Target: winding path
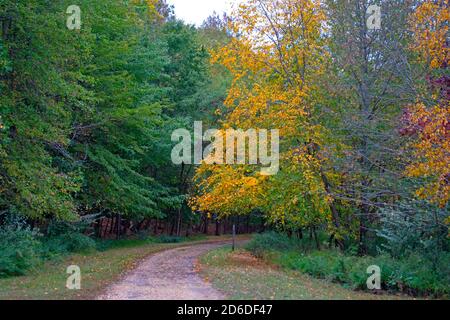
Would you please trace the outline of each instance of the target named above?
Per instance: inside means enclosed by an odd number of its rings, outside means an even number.
[[[195,264],[198,257],[210,250],[224,245],[224,243],[209,243],[173,249],[154,254],[145,260],[135,269],[125,276],[122,280],[108,288],[106,293],[99,297],[100,300],[214,300],[225,299],[225,296],[213,288],[198,275],[195,270]]]

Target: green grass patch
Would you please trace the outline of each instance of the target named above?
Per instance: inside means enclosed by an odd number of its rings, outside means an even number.
[[[450,294],[450,254],[443,253],[437,266],[419,255],[411,255],[402,259],[394,259],[387,254],[375,256],[357,256],[343,253],[337,250],[313,250],[309,247],[305,247],[304,241],[297,241],[284,235],[277,234],[272,232],[255,236],[251,242],[247,245],[247,249],[256,256],[261,257],[274,264],[289,270],[299,271],[312,276],[341,284],[348,288],[355,290],[367,290],[366,282],[368,277],[367,268],[373,265],[379,266],[381,270],[381,284],[383,289],[392,293],[397,292],[405,293],[415,296],[428,296],[436,298],[448,298]]]
[[[210,281],[215,288],[221,291],[232,300],[304,300],[367,300],[390,299],[405,299],[405,296],[387,295],[376,295],[360,291],[355,291],[325,280],[318,279],[299,272],[277,267],[268,263],[264,260],[255,257],[242,248],[232,253],[230,247],[223,247],[209,252],[200,258],[200,273],[206,280]]]

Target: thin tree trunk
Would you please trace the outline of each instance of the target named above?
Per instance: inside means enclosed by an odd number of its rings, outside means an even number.
[[[314,227],[312,228],[314,237],[316,244],[317,249],[319,250],[321,249],[320,245],[320,241],[317,234],[316,227]]]
[[[96,237],[101,238],[102,232],[102,226],[103,218],[101,218],[94,222],[95,224],[95,231]]]
[[[205,223],[204,228],[204,234],[208,234],[208,227],[209,223],[209,219],[205,214],[204,223]]]
[[[155,225],[153,228],[153,233],[156,235],[154,236],[158,235],[159,220],[160,219],[156,218]]]
[[[172,218],[171,227],[170,235],[173,236],[174,234],[177,221],[173,219]]]
[[[102,237],[102,238],[106,238],[106,236],[108,233],[108,231],[111,219],[107,218],[106,219],[106,225],[104,229],[104,231]]]
[[[216,236],[220,236],[220,222],[218,218],[216,218],[216,229],[215,234]]]
[[[237,225],[233,224],[232,231],[232,251],[236,250],[235,249],[235,245],[236,231],[236,226]]]
[[[189,237],[190,235],[191,222],[190,219],[187,225],[186,232],[186,237]]]
[[[115,225],[116,221],[113,215],[111,215],[111,224],[109,232],[110,235],[113,234],[113,233],[115,229]]]
[[[177,230],[176,235],[179,237],[181,233],[181,226],[182,220],[182,216],[181,212],[182,212],[181,208],[179,209],[178,209],[177,226]]]
[[[227,234],[227,233],[228,217],[226,217],[223,221],[223,234]]]
[[[120,239],[121,233],[121,218],[120,214],[117,214],[117,228],[116,232],[117,230],[116,238],[119,239]]]

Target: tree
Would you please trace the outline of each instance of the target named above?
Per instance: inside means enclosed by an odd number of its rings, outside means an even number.
[[[37,1],[1,2],[2,40],[0,50],[1,95],[0,200],[1,211],[25,216],[34,221],[51,219],[76,220],[87,214],[118,215],[129,219],[160,218],[181,207],[187,191],[179,187],[179,169],[170,164],[170,131],[183,125],[189,112],[182,112],[184,103],[194,104],[194,98],[206,81],[207,55],[197,40],[196,30],[174,20],[169,6],[163,1],[150,1],[115,2],[106,6],[102,1],[86,0],[79,3],[82,14],[82,29],[70,31],[66,26],[66,10],[70,3],[66,1],[49,4]]]
[[[381,30],[370,30],[367,25],[368,16],[367,9],[372,2],[359,0],[349,1],[332,0],[325,1],[329,27],[330,52],[333,60],[328,73],[329,77],[324,78],[321,86],[323,100],[321,104],[322,120],[327,124],[343,147],[340,155],[333,157],[330,163],[331,171],[339,174],[340,178],[330,185],[330,191],[340,207],[349,214],[352,222],[343,232],[351,236],[355,231],[358,238],[360,254],[365,254],[368,250],[369,237],[375,236],[372,232],[377,223],[379,209],[400,197],[409,196],[401,180],[406,163],[407,155],[404,151],[406,141],[398,134],[399,120],[403,107],[412,101],[412,84],[409,79],[414,78],[408,64],[408,31],[403,22],[407,18],[412,6],[408,1],[378,1],[381,11]],[[359,225],[356,231],[353,224],[355,219]]]
[[[71,32],[65,28],[65,10],[64,3],[44,3],[40,1],[21,1],[17,2],[1,1],[0,11],[2,35],[1,43],[2,57],[0,111],[3,123],[0,135],[1,153],[0,164],[0,202],[1,210],[35,219],[41,219],[50,215],[63,219],[76,220],[74,194],[80,189],[81,179],[79,169],[63,166],[70,157],[66,149],[70,140],[68,134],[71,128],[71,111],[88,101],[92,95],[79,83],[85,80],[78,70],[80,63],[89,55],[76,40],[88,41],[88,37]]]
[[[424,185],[419,188],[416,193],[421,199],[427,199],[443,208],[447,206],[450,196],[450,77],[448,73],[450,54],[448,39],[450,11],[448,1],[424,1],[417,8],[411,18],[411,28],[414,33],[415,40],[411,49],[418,54],[418,58],[425,66],[427,77],[428,85],[417,97],[418,102],[405,110],[403,119],[405,126],[402,131],[403,134],[418,137],[413,141],[414,159],[406,169],[407,173],[410,177],[424,177]]]
[[[229,43],[213,56],[213,61],[224,65],[234,78],[225,103],[226,108],[218,111],[223,120],[222,131],[232,128],[245,130],[253,128],[265,129],[280,128],[281,144],[281,174],[270,177],[259,175],[260,166],[242,165],[202,165],[197,171],[197,193],[191,199],[192,209],[217,214],[221,216],[247,214],[256,210],[264,210],[269,220],[284,225],[295,223],[302,226],[317,225],[329,220],[329,199],[325,192],[320,169],[325,157],[318,151],[326,133],[322,126],[313,122],[314,106],[310,95],[314,87],[314,79],[322,75],[324,63],[328,57],[321,34],[325,15],[317,1],[264,1],[254,0],[241,5],[230,19],[229,30],[233,35]]]

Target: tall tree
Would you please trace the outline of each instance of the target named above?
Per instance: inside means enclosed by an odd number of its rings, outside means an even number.
[[[270,220],[285,225],[291,223],[300,226],[317,225],[328,220],[329,206],[320,173],[321,157],[314,146],[323,144],[325,132],[322,127],[311,119],[314,113],[311,93],[314,87],[314,79],[322,74],[327,55],[321,33],[325,15],[317,1],[266,1],[254,0],[241,5],[230,19],[229,31],[234,35],[229,43],[217,52],[213,60],[223,64],[233,76],[233,82],[225,102],[226,108],[217,112],[223,117],[222,131],[225,135],[226,129],[280,129],[281,143],[281,172],[271,177],[260,175],[261,166],[243,165],[202,165],[197,172],[197,194],[190,200],[194,209],[223,216],[250,213],[255,210],[265,211]]]

